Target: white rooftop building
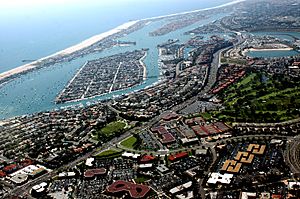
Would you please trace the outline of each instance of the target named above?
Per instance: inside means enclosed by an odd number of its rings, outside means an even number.
[[[181,199],[193,199],[194,197],[193,191],[189,191],[188,190],[187,195],[182,194],[176,195],[176,198]]]
[[[178,186],[171,189],[170,192],[171,194],[175,194],[186,189],[190,188],[192,185],[192,181],[190,181],[186,183]]]
[[[86,161],[86,166],[92,167],[93,165],[94,158],[88,158]]]
[[[76,173],[74,172],[63,172],[61,173],[60,174],[59,172],[58,177],[62,178],[67,177],[75,177],[76,175]]]
[[[138,167],[142,169],[151,168],[153,167],[153,164],[140,164]]]
[[[230,184],[233,177],[233,174],[229,174],[225,173],[226,174],[215,173],[211,173],[210,177],[207,182],[209,184],[214,184],[218,183],[225,184]]]
[[[240,199],[257,198],[256,197],[256,193],[246,192],[242,192],[241,195]]]
[[[140,157],[140,154],[136,154],[127,152],[124,152],[122,155],[122,157],[129,158],[138,159],[136,158]]]

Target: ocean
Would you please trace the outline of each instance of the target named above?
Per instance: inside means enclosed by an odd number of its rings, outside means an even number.
[[[0,9],[0,73],[24,64],[23,60],[35,60],[56,52],[78,43],[94,35],[107,31],[128,21],[206,8],[215,7],[232,1],[226,0],[211,1],[187,0],[183,1],[179,0],[147,0],[143,1],[137,0],[128,0],[128,5],[120,0],[111,0],[110,2],[120,2],[116,4],[100,1],[92,0],[85,4],[76,4],[53,9],[50,4],[47,8],[43,7],[37,10],[22,10],[9,11]],[[0,88],[0,119],[4,119],[49,110],[57,109],[68,106],[82,105],[135,91],[151,85],[157,81],[157,78],[149,78],[141,85],[121,91],[114,92],[94,99],[60,105],[54,103],[55,98],[61,91],[68,82],[86,61],[123,52],[144,48],[150,48],[148,55],[145,60],[148,76],[159,76],[159,71],[157,62],[158,58],[157,45],[171,38],[179,38],[183,43],[190,37],[183,34],[184,32],[223,17],[225,15],[220,13],[208,19],[204,20],[178,31],[173,32],[160,37],[150,37],[148,33],[160,27],[165,21],[154,22],[142,29],[119,39],[125,41],[137,41],[137,46],[118,47],[109,49],[102,52],[88,55],[74,60],[70,62],[58,64],[26,74]],[[9,17],[14,11],[17,14]],[[84,0],[74,0],[74,2],[79,2]]]
[[[13,10],[0,5],[0,73],[24,64],[24,61],[35,60],[57,52],[82,41],[92,36],[109,30],[128,21],[151,17],[217,6],[232,1],[230,0],[169,0],[112,0],[108,1],[98,0],[76,0],[72,1],[66,1],[66,4],[60,4],[56,5],[55,3],[46,6],[40,5],[32,6],[17,6]],[[23,0],[26,2],[31,0]]]

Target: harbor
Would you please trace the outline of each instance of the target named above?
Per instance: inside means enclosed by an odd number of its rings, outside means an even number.
[[[182,42],[189,40],[191,36],[182,34],[185,32],[223,17],[229,14],[225,12],[213,15],[192,25],[183,28],[162,36],[154,37],[149,36],[149,33],[163,26],[167,21],[167,19],[144,23],[147,24],[142,28],[118,38],[119,41],[129,41],[136,42],[136,45],[116,46],[108,48],[78,57],[69,61],[59,63],[46,67],[44,67],[21,76],[3,85],[0,90],[0,106],[1,110],[0,115],[1,119],[28,114],[32,114],[37,112],[62,108],[66,106],[86,105],[96,103],[100,100],[104,100],[119,97],[151,86],[158,82],[160,71],[158,67],[158,52],[157,45],[173,38],[178,38]],[[149,48],[147,55],[143,61],[147,69],[146,76],[148,77],[143,82],[134,86],[109,93],[78,101],[76,100],[64,105],[55,103],[56,98],[83,65],[90,60],[94,60],[130,51],[139,50],[137,49]]]

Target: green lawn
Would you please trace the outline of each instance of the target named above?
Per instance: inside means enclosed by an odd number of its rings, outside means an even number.
[[[145,176],[142,176],[138,177],[135,179],[133,180],[138,184],[143,183],[148,180],[149,180],[149,178]]]
[[[240,122],[278,122],[293,119],[299,117],[300,97],[300,82],[295,78],[282,75],[270,75],[263,73],[252,73],[247,76],[237,83],[231,86],[221,93],[220,93],[219,97],[223,102],[225,109],[221,111],[211,112],[214,118],[217,118],[224,121],[233,122],[237,121]]]
[[[104,151],[96,155],[95,156],[95,157],[100,158],[113,158],[121,156],[122,151],[117,150],[113,149],[109,149],[109,150]]]
[[[127,148],[133,149],[136,142],[137,142],[137,138],[133,136],[130,137],[125,140],[121,142],[121,145]]]
[[[96,131],[94,135],[93,134],[93,139],[97,140],[106,141],[109,139],[113,138],[111,137],[120,136],[128,127],[126,121],[121,121],[115,121],[107,124],[107,125],[100,129]]]
[[[206,120],[210,120],[212,116],[211,114],[207,113],[202,113],[200,114],[203,119]]]
[[[117,122],[112,122],[108,124],[103,128],[100,131],[101,133],[106,135],[108,136],[120,131],[124,130],[124,129],[126,125],[126,123],[122,121],[115,121]]]

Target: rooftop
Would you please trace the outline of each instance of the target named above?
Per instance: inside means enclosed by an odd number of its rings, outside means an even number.
[[[101,168],[97,169],[90,169],[84,172],[84,177],[87,178],[93,178],[95,176],[99,175],[103,175],[105,174],[107,170],[104,168]]]
[[[233,174],[229,174],[225,173],[226,174],[215,173],[211,173],[210,177],[207,182],[207,183],[211,184],[215,184],[219,182],[219,183],[224,184],[230,184],[232,177],[233,179]]]
[[[169,158],[170,161],[174,161],[188,156],[188,153],[186,152],[183,152],[179,153],[175,155],[170,155]]]
[[[134,198],[144,198],[146,195],[150,190],[151,189],[147,186],[124,181],[120,180],[118,181],[116,181],[107,188],[107,191],[111,193],[115,193],[119,192],[128,191],[131,197]]]

